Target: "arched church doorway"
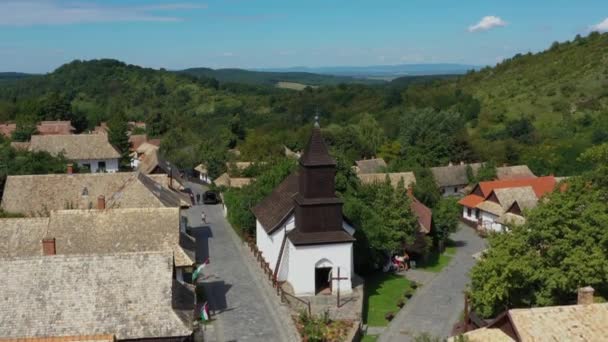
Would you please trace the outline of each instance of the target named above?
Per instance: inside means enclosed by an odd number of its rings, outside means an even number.
[[[323,259],[316,263],[315,268],[315,294],[331,294],[331,271],[333,267],[332,263],[328,259]]]

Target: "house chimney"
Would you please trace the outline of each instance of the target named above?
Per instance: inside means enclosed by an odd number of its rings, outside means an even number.
[[[55,238],[44,238],[43,237],[42,242],[43,255],[47,256],[48,255],[55,255],[56,253],[56,247]]]
[[[463,166],[461,165],[465,165],[464,161],[460,161],[460,165]]]
[[[100,195],[99,197],[98,195],[97,208],[97,209],[102,210],[106,209],[106,204],[105,197],[104,195]]]
[[[68,163],[67,166],[67,174],[73,174],[73,165],[72,163]]]
[[[590,286],[585,286],[587,287],[579,288],[578,291],[578,297],[577,304],[582,305],[593,304],[594,302],[594,288]]]

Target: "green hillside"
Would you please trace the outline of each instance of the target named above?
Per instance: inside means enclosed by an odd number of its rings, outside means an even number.
[[[176,73],[186,74],[198,77],[214,78],[221,82],[230,83],[242,83],[252,85],[261,85],[274,86],[281,82],[297,83],[314,86],[327,85],[334,85],[342,83],[373,84],[381,84],[386,82],[378,80],[372,80],[343,76],[324,75],[304,72],[276,72],[252,71],[241,69],[221,69],[199,68],[192,68],[179,71]]]
[[[471,94],[482,104],[479,117],[469,122],[469,130],[473,147],[481,156],[511,163],[526,162],[538,170],[558,172],[562,174],[575,173],[580,166],[574,159],[589,146],[608,141],[608,34],[593,33],[587,37],[577,36],[573,41],[553,44],[548,50],[534,54],[517,55],[502,62],[492,68],[485,68],[454,80],[409,90],[413,92],[427,92],[426,96],[435,99],[432,95],[460,91]]]

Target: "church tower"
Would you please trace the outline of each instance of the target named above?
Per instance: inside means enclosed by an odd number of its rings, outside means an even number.
[[[343,231],[342,207],[343,203],[335,194],[336,161],[330,156],[322,136],[317,117],[310,139],[299,161],[299,192],[295,197],[295,225],[300,233],[319,233],[333,231]]]

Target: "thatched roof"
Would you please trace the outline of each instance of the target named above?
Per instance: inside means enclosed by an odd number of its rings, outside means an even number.
[[[467,176],[467,166],[471,166],[474,176],[482,165],[482,163],[474,163],[468,164],[460,163],[462,164],[457,164],[439,167],[434,167],[430,168],[436,182],[439,187],[456,186],[463,186],[468,184],[469,180]]]
[[[516,165],[514,166],[508,166],[496,167],[496,175],[499,180],[508,179],[513,179],[530,178],[537,177],[532,172],[527,165]]]
[[[41,243],[42,238],[56,238],[56,254],[99,254],[119,252],[172,251],[177,266],[187,266],[192,265],[193,261],[180,245],[180,213],[178,208],[132,208],[130,209],[83,210],[60,210],[51,212],[50,218],[42,219],[20,218],[0,219],[0,237],[16,243],[7,244],[7,248],[0,250],[0,257],[19,256],[33,256],[40,255],[42,250]]]
[[[233,178],[228,175],[228,173],[224,173],[221,175],[212,182],[218,187],[222,186],[230,188],[230,187],[235,188],[240,188],[250,184],[254,179],[252,178]]]
[[[58,155],[63,153],[67,159],[74,160],[114,159],[120,158],[120,153],[109,143],[106,135],[98,134],[85,134],[71,135],[34,135],[31,137],[30,148],[33,151],[46,151],[53,155]]]
[[[65,135],[72,134],[75,130],[70,121],[41,121],[37,126],[37,130],[38,134],[43,135]]]
[[[387,166],[386,162],[381,158],[375,158],[371,159],[367,159],[356,161],[356,165],[355,169],[357,173],[365,174],[380,173],[384,170]]]
[[[0,134],[6,137],[11,137],[13,132],[16,130],[16,124],[14,123],[3,123],[1,124],[0,125]]]
[[[398,173],[381,173],[359,174],[357,175],[361,182],[361,183],[366,184],[382,183],[386,181],[387,174],[392,186],[397,186],[399,183],[402,179],[406,188],[416,183],[416,179],[413,172],[400,172]]]
[[[0,207],[8,212],[20,213],[29,216],[48,216],[50,210],[97,208],[97,198],[102,194],[106,199],[106,208],[143,208],[171,206],[183,206],[188,204],[180,194],[166,188],[164,184],[160,190],[154,183],[160,176],[146,176],[133,172],[131,173],[66,174],[8,176],[5,184],[4,193]],[[163,174],[161,178],[167,178]]]
[[[117,339],[137,339],[161,337],[180,337],[189,336],[191,332],[173,309],[173,300],[177,290],[172,277],[173,272],[171,254],[154,252],[99,255],[81,255],[3,259],[0,263],[0,337],[12,338],[25,337],[52,337],[101,334],[114,334]]]

